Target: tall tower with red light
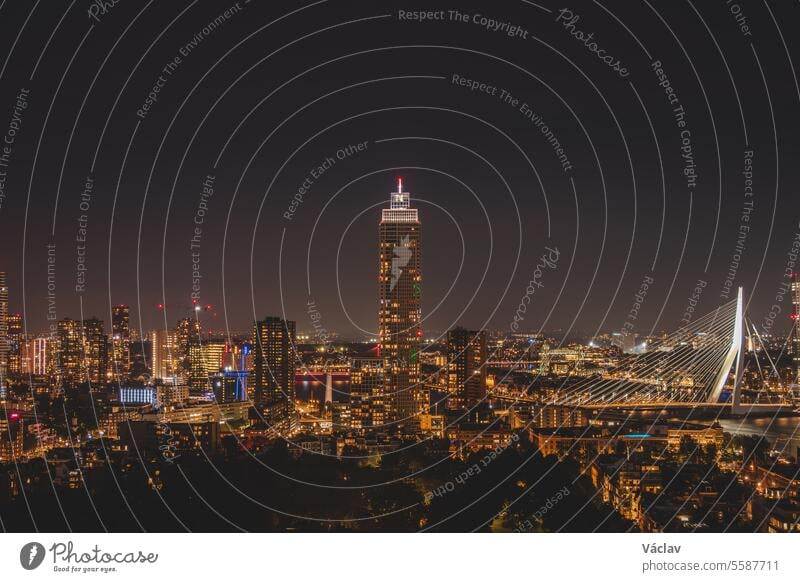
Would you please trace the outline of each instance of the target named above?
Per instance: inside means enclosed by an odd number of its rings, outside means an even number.
[[[390,208],[383,208],[379,228],[379,338],[384,369],[386,402],[390,419],[407,432],[417,432],[419,425],[419,414],[427,412],[429,405],[428,391],[420,384],[419,353],[422,339],[421,320],[421,293],[422,289],[421,254],[421,224],[417,209],[411,207],[409,193],[404,191],[402,179],[398,179],[398,190],[390,194]]]

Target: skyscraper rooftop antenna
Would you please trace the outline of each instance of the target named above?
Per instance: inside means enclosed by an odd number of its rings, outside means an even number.
[[[403,181],[402,177],[398,177],[397,186],[397,191],[390,192],[390,209],[410,209],[410,195],[406,192],[403,191]]]

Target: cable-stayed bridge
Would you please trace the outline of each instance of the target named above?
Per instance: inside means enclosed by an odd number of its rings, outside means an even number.
[[[547,405],[597,409],[612,408],[635,409],[686,408],[728,408],[731,413],[768,412],[791,409],[791,405],[769,404],[741,404],[741,384],[744,354],[745,324],[743,291],[740,287],[736,299],[720,306],[704,316],[649,345],[645,353],[626,356],[619,365],[601,376],[590,377],[557,391]]]
[[[742,358],[743,330],[743,299],[741,288],[736,299],[716,309],[686,326],[650,345],[645,353],[629,356],[618,366],[602,377],[592,378],[573,386],[556,397],[554,404],[573,406],[612,404],[687,403],[717,403],[733,367],[734,373],[733,400],[738,403]]]

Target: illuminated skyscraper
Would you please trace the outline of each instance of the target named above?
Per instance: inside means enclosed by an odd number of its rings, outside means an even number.
[[[203,342],[204,350],[204,359],[207,375],[217,374],[224,368],[226,359],[231,359],[226,356],[231,349],[225,339],[210,339]]]
[[[447,338],[448,384],[449,394],[448,407],[454,409],[461,410],[474,408],[486,395],[486,337],[484,331],[472,331],[461,328],[456,328],[449,331]]]
[[[410,208],[410,194],[402,191],[402,180],[398,180],[398,191],[391,193],[390,208],[383,209],[379,230],[379,339],[385,374],[387,402],[390,416],[404,430],[413,432],[418,429],[418,414],[427,412],[429,401],[428,391],[420,385],[419,351],[422,333],[420,325],[421,317],[421,226],[417,209]]]
[[[288,428],[286,421],[290,421],[294,414],[296,358],[295,354],[296,332],[296,323],[276,317],[269,317],[254,323],[253,331],[255,380],[255,393],[254,398],[256,407],[264,411],[265,416],[270,424]]]
[[[83,326],[83,361],[86,371],[86,378],[93,384],[103,383],[107,381],[108,362],[108,337],[105,333],[103,321],[96,318],[85,319]]]
[[[131,338],[130,333],[129,310],[128,306],[124,305],[117,305],[112,308],[112,337],[111,370],[112,376],[115,381],[119,382],[128,378],[131,364],[130,353]]]
[[[22,364],[21,360],[23,336],[23,319],[21,314],[17,313],[8,315],[8,374],[12,377],[19,376],[22,372]]]
[[[162,329],[158,329],[150,332],[151,349],[152,353],[151,360],[151,365],[152,377],[157,380],[170,380],[175,378],[178,374],[179,363],[176,357],[177,348],[176,350],[175,334],[168,330]]]
[[[255,395],[254,390],[255,350],[253,349],[251,344],[244,344],[241,348],[240,358],[238,361],[238,365],[233,366],[234,370],[243,371],[249,373],[245,380],[247,398],[254,401]]]
[[[200,320],[193,318],[183,318],[178,321],[175,332],[175,347],[176,349],[174,357],[184,371],[189,372],[191,365],[189,358],[189,351],[190,345],[194,342],[199,342],[201,338],[201,329]]]
[[[208,387],[209,378],[203,344],[197,339],[189,342],[188,347],[188,357],[189,367],[188,382],[191,391],[195,393],[205,391]]]
[[[220,374],[228,347],[225,340],[217,339],[203,341],[196,339],[190,341],[188,350],[189,360],[189,386],[195,392],[208,391],[209,385],[209,376]]]
[[[28,375],[33,373],[34,352],[35,340],[34,338],[29,338],[27,339],[23,339],[20,343],[20,368],[19,375]]]
[[[62,380],[69,384],[85,382],[85,375],[83,365],[83,359],[82,330],[79,321],[68,318],[64,318],[58,322],[57,328],[58,336],[58,370]]]

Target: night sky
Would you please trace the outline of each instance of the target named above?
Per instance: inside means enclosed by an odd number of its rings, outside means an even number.
[[[751,320],[768,330],[770,305],[779,304],[775,330],[787,329],[789,304],[777,301],[800,225],[798,190],[800,96],[794,67],[800,63],[797,2],[740,1],[543,2],[314,2],[121,0],[104,12],[86,0],[0,1],[0,139],[13,133],[0,208],[0,269],[8,272],[11,310],[25,312],[28,333],[47,329],[47,244],[56,244],[56,317],[97,316],[110,322],[111,304],[130,304],[133,327],[147,330],[186,316],[192,301],[193,267],[199,266],[204,325],[215,330],[245,331],[255,318],[280,314],[311,330],[306,304],[314,300],[325,327],[351,337],[377,331],[377,236],[380,211],[401,175],[423,222],[423,328],[429,333],[459,325],[507,330],[531,280],[538,282],[520,329],[591,335],[623,328],[640,294],[634,333],[678,328],[699,280],[697,317],[727,301],[725,288],[745,287]],[[80,247],[85,247],[85,286],[77,292]],[[440,19],[411,20],[421,9]],[[537,271],[543,254],[559,257]]]

